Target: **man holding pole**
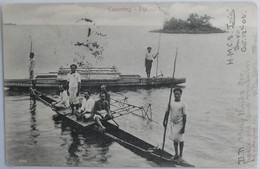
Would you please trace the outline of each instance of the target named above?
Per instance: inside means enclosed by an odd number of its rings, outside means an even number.
[[[167,111],[166,112],[164,118],[163,124],[164,128],[162,151],[164,150],[165,140],[166,133],[169,116],[170,116],[170,134],[169,138],[173,141],[174,146],[175,154],[172,158],[172,160],[176,160],[180,163],[185,162],[183,159],[182,155],[184,146],[183,135],[185,131],[186,121],[186,108],[185,104],[181,101],[182,92],[182,88],[175,88],[173,91],[173,86],[171,86],[170,94]],[[174,79],[175,72],[176,68],[176,62],[178,54],[178,43],[177,41],[176,55],[175,53],[174,65],[173,74],[172,78]],[[172,101],[172,93],[174,93],[174,101]],[[180,149],[180,153],[178,153],[178,146]],[[161,157],[162,159],[162,155],[161,153]]]
[[[149,47],[147,49],[148,51],[145,56],[145,64],[147,76],[147,78],[150,78],[150,74],[152,66],[153,59],[155,59],[159,53],[159,51],[154,57],[152,53],[151,54],[151,49],[153,48]]]
[[[173,158],[173,160],[178,160],[179,162],[183,161],[182,155],[184,146],[183,135],[185,131],[186,119],[186,105],[181,101],[182,89],[180,88],[175,88],[173,91],[175,99],[171,103],[169,107],[169,112],[165,116],[163,125],[164,125],[165,128],[167,125],[168,114],[169,116],[170,132],[170,136],[169,137],[171,141],[172,139],[174,146],[175,154]],[[180,151],[180,153],[178,153],[178,152],[178,147]]]

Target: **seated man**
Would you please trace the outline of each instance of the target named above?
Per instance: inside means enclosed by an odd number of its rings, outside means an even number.
[[[103,118],[107,116],[111,117],[112,119],[112,116],[111,116],[108,102],[104,99],[106,99],[106,94],[103,92],[100,93],[100,98],[99,100],[95,102],[94,111],[94,116],[93,118],[98,124],[101,129],[101,130],[105,130],[106,128],[102,125],[101,120]]]
[[[67,92],[62,85],[60,86],[59,87],[60,97],[60,101],[56,102],[53,102],[52,104],[56,109],[69,108],[69,98],[67,94]]]
[[[107,92],[106,85],[102,85],[101,88],[101,92],[104,92],[106,97],[105,99],[108,103],[110,109],[110,94]]]
[[[80,111],[76,113],[77,119],[81,119],[86,120],[93,116],[93,110],[95,103],[94,98],[93,100],[90,96],[91,94],[89,90],[86,90],[84,93],[84,97],[82,101],[82,104],[79,110]]]

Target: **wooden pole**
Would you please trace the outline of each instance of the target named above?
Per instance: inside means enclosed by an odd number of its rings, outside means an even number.
[[[156,72],[156,77],[158,77],[158,66],[159,58],[158,60],[159,55],[157,55],[157,59]],[[159,53],[160,47],[161,31],[159,34],[158,50],[157,52]],[[160,13],[161,11],[160,6],[158,6],[159,10],[159,16],[160,18]]]
[[[158,61],[159,55],[158,53],[157,58],[156,71],[156,77],[158,77],[158,63],[159,59]],[[160,45],[161,33],[159,35],[158,50],[157,52],[159,53],[160,47]]]
[[[31,36],[30,34],[30,39],[31,43],[30,48],[30,54],[32,51],[32,41]]]
[[[172,84],[171,86],[169,99],[168,106],[167,111],[166,111],[163,124],[164,125],[164,129],[163,142],[162,148],[161,159],[164,151],[165,141],[167,127],[169,114],[170,110],[171,102],[172,94],[173,86]],[[174,61],[174,66],[172,78],[172,83],[173,85],[174,80],[174,76],[176,67],[176,63],[178,51],[178,42],[177,44],[176,53]]]

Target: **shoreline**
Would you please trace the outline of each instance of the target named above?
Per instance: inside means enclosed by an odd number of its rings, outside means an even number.
[[[160,33],[173,34],[206,34],[221,33],[227,33],[227,31],[210,31],[194,30],[152,30],[148,32],[156,33]]]

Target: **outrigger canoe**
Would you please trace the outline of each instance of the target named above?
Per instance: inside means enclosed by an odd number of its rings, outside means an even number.
[[[94,120],[86,122],[78,121],[74,115],[71,115],[71,110],[69,109],[58,110],[54,109],[55,112],[65,120],[67,121],[72,128],[79,130],[82,132],[86,132],[90,130],[102,134],[107,137],[115,141],[124,147],[143,157],[160,165],[166,167],[195,167],[185,161],[174,161],[171,159],[173,155],[165,151],[163,151],[159,148],[148,143],[121,129],[117,126],[108,121],[112,119],[106,119],[102,122],[106,129],[105,131],[100,131],[97,125]],[[47,96],[42,93],[37,91],[38,90],[31,89],[31,93],[35,98],[43,103],[48,106],[53,108],[52,104],[55,100]]]

